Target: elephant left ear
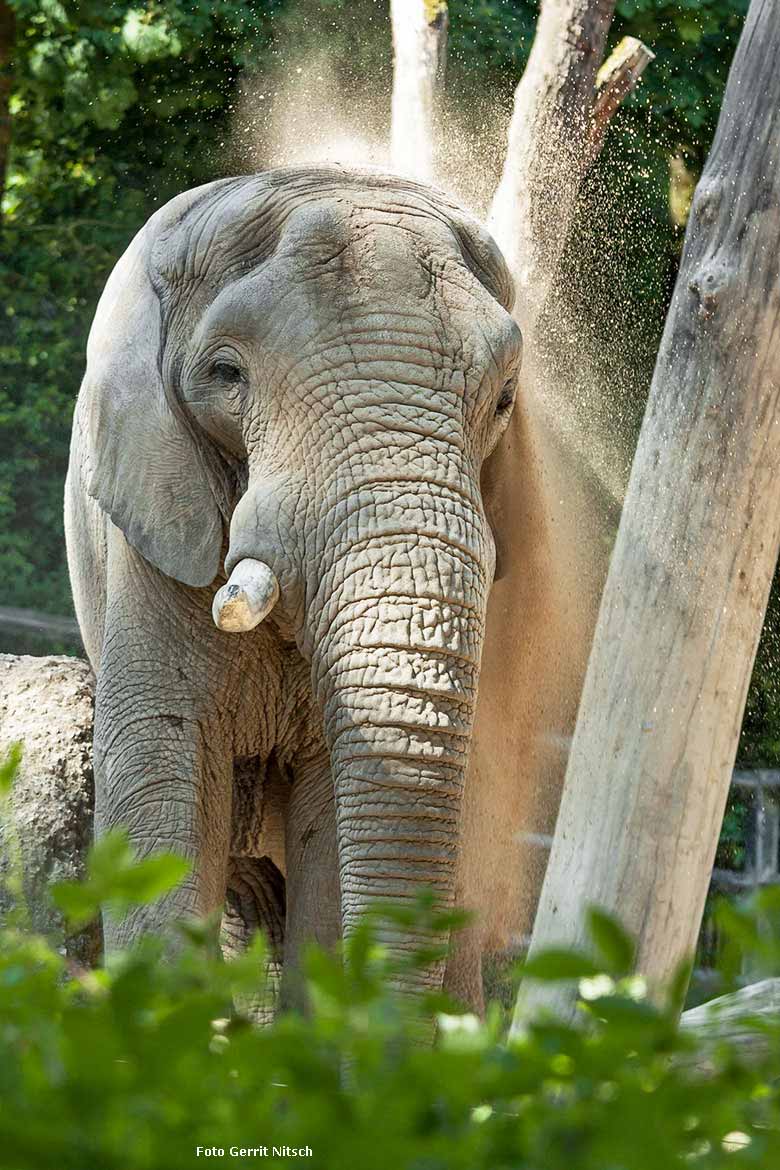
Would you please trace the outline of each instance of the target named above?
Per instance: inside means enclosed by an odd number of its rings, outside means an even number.
[[[171,393],[166,393],[162,370],[163,352],[163,327],[161,307],[150,276],[154,241],[171,217],[172,204],[155,215],[133,241],[112,272],[98,306],[88,343],[86,372],[80,393],[79,409],[87,423],[90,445],[90,492],[132,545],[164,574],[193,587],[211,584],[219,569],[229,486],[218,456],[196,432]]]

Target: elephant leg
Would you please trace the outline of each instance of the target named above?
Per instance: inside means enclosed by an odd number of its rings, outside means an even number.
[[[220,941],[224,958],[236,957],[244,951],[258,930],[265,933],[270,948],[265,972],[258,971],[258,986],[256,995],[242,998],[237,1006],[257,1023],[269,1023],[272,1018],[280,984],[282,952],[285,928],[285,880],[269,857],[230,857],[225,905],[222,918]]]
[[[224,723],[232,700],[225,677],[229,662],[223,647],[217,647],[208,606],[203,604],[203,591],[187,590],[159,574],[133,552],[115,531],[109,550],[109,583],[105,633],[98,676],[95,716],[95,835],[123,825],[138,855],[162,849],[174,850],[191,861],[192,871],[182,884],[152,905],[135,908],[120,921],[105,915],[104,932],[107,951],[130,944],[142,931],[161,931],[179,918],[221,913],[225,896],[231,820],[232,774],[231,728]]]
[[[448,993],[482,1018],[485,1009],[482,964],[482,940],[478,924],[474,924],[452,935],[450,949],[445,970],[444,987]]]
[[[333,947],[341,936],[340,894],[336,839],[335,803],[331,770],[328,758],[319,758],[312,763],[296,767],[286,817],[287,911],[284,951],[284,972],[281,999],[286,1006],[302,1006],[302,993],[299,972],[302,950],[308,942],[315,942],[324,947]]]

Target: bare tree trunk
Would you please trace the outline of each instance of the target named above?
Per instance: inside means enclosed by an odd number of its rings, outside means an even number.
[[[694,1054],[684,1059],[684,1063],[703,1072],[711,1071],[716,1064],[718,1047],[725,1042],[748,1064],[760,1063],[772,1054],[775,1028],[780,1017],[780,979],[775,977],[744,987],[736,992],[721,996],[683,1013],[680,1022],[681,1032],[694,1034],[701,1043]],[[759,1021],[768,1025],[771,1031],[762,1030]]]
[[[519,283],[521,323],[527,330],[542,307],[571,225],[582,180],[601,148],[607,124],[625,95],[633,88],[653,54],[634,38],[625,38],[601,69],[616,0],[542,0],[535,38],[527,65],[516,91],[503,173],[492,204],[487,224],[502,249]]]
[[[433,178],[436,135],[436,116],[438,100],[444,79],[448,23],[447,0],[391,0],[394,59],[392,106],[391,154],[393,169],[424,181]]]
[[[13,78],[12,69],[12,57],[14,48],[16,23],[14,10],[4,0],[0,0],[0,217],[2,213],[2,202],[5,191],[12,129],[10,110],[10,98]]]
[[[715,142],[694,199],[680,271],[661,346],[590,657],[555,836],[531,944],[532,952],[555,945],[582,946],[585,905],[596,904],[619,916],[638,941],[636,967],[657,987],[695,947],[736,751],[748,685],[780,543],[780,253],[780,27],[775,0],[753,0],[730,74]],[[543,1003],[570,1017],[575,997],[571,991],[521,988],[516,1021]]]

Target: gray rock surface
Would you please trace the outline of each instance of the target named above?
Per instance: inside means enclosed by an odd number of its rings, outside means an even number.
[[[93,787],[91,752],[94,693],[94,679],[89,665],[80,659],[62,656],[34,657],[2,654],[0,658],[0,758],[15,741],[22,741],[24,754],[11,799],[11,815],[20,849],[24,892],[34,929],[62,935],[62,922],[46,891],[50,882],[81,877],[92,831]],[[100,933],[97,925],[65,941],[66,952],[83,962],[94,963],[100,951]],[[8,873],[10,840],[8,824],[0,824],[0,876]],[[0,889],[0,913],[7,913],[12,901],[4,884]]]

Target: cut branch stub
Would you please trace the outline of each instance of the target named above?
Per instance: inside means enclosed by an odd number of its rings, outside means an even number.
[[[596,95],[592,113],[590,133],[590,162],[596,159],[602,147],[607,126],[623,100],[636,86],[647,65],[654,59],[655,54],[637,38],[625,37],[618,43],[597,74]]]
[[[503,172],[489,212],[488,226],[506,256],[519,287],[518,305],[521,324],[529,333],[545,301],[571,226],[582,181],[601,148],[607,125],[623,97],[634,87],[653,54],[633,38],[626,38],[602,67],[615,0],[543,0],[529,61],[516,90]]]

